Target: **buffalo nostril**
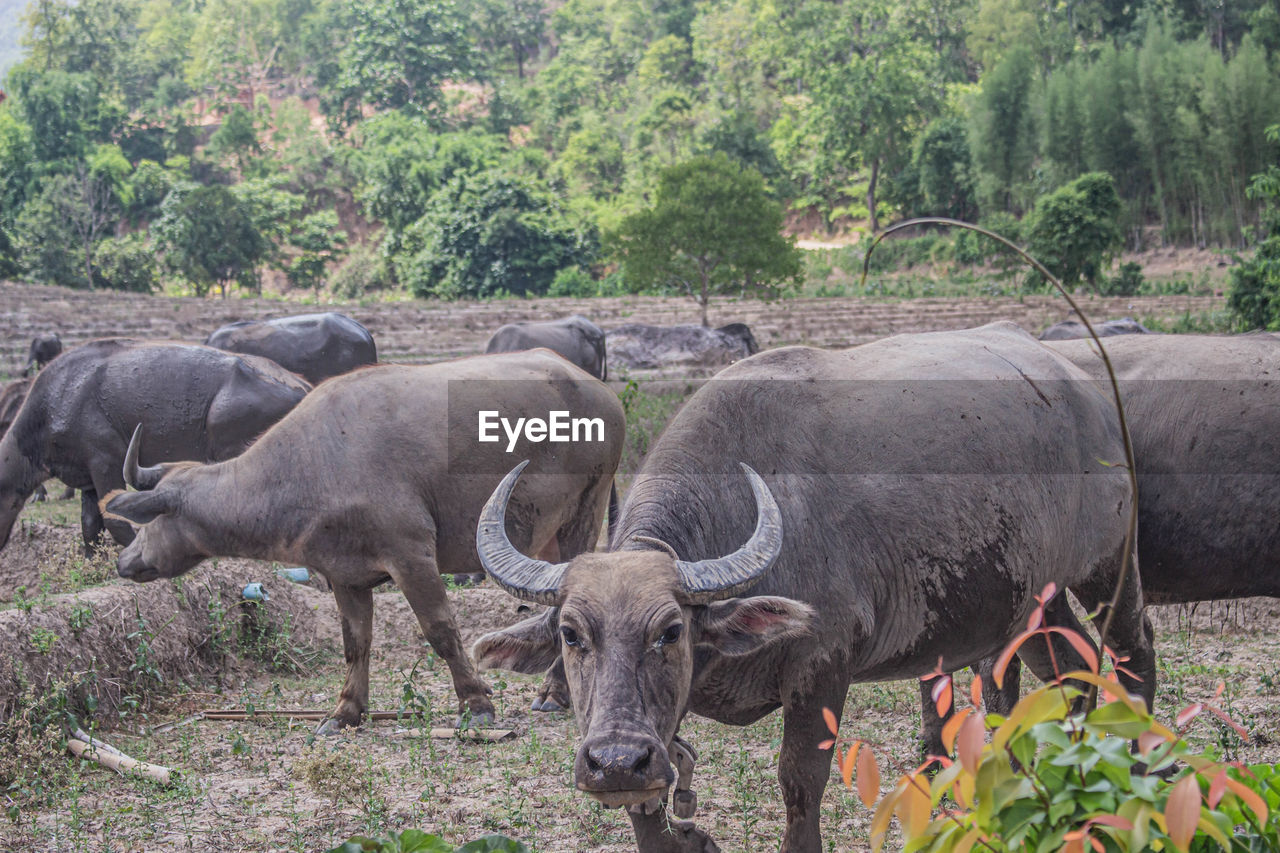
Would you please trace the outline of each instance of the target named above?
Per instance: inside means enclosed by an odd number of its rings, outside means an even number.
[[[643,776],[650,767],[654,753],[652,745],[641,747],[631,747],[612,744],[586,750],[585,762],[589,771],[594,774],[616,775],[629,773],[638,776]]]

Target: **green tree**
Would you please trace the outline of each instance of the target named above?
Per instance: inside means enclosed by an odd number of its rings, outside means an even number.
[[[245,175],[250,159],[262,152],[253,115],[240,104],[236,104],[227,114],[218,128],[210,138],[207,150],[211,157],[220,161],[231,158],[240,174]]]
[[[258,266],[269,253],[272,245],[255,224],[252,210],[225,187],[220,185],[202,186],[187,184],[174,187],[161,206],[161,217],[151,226],[157,242],[163,253],[166,267],[189,282],[197,294],[203,296],[216,284],[225,298],[229,284],[237,283],[250,288],[256,288]]]
[[[925,71],[933,65],[924,46],[908,37],[910,24],[903,7],[877,1],[872,3],[808,4],[796,42],[804,83],[813,103],[809,115],[809,130],[834,168],[852,171],[860,167],[866,170],[866,204],[870,231],[879,230],[878,191],[882,174],[890,174],[909,159],[913,140],[937,106],[937,91]]]
[[[90,284],[78,253],[80,246],[71,215],[80,201],[76,178],[70,175],[61,174],[47,177],[38,182],[32,195],[16,218],[14,229],[14,249],[24,278],[30,281],[86,289]]]
[[[708,326],[708,302],[713,295],[739,292],[759,296],[775,296],[800,280],[802,267],[799,253],[792,241],[782,235],[782,207],[770,198],[761,175],[753,169],[735,164],[723,152],[712,156],[701,156],[662,170],[653,194],[653,206],[626,217],[610,240],[613,256],[620,262],[627,286],[636,289],[659,287],[675,287],[692,297],[700,307],[702,325]]]
[[[1030,98],[1034,77],[1034,61],[1030,48],[1014,47],[997,65],[983,76],[980,89],[970,106],[970,137],[977,177],[979,200],[984,209],[999,209],[1019,213],[1025,208],[1031,167],[1036,154],[1035,124]]]
[[[93,266],[94,287],[132,292],[151,293],[158,287],[159,277],[154,250],[142,236],[136,233],[120,238],[112,237],[99,241],[94,248]]]
[[[445,81],[469,79],[473,75],[476,59],[475,48],[470,35],[472,28],[465,12],[450,0],[348,0],[349,21],[352,29],[340,59],[341,73],[338,86],[353,97],[383,108],[399,108],[440,119],[443,104],[441,86]]]
[[[1031,215],[1028,233],[1028,251],[1039,260],[1068,287],[1083,279],[1096,289],[1105,266],[1122,243],[1122,234],[1119,225],[1120,205],[1111,176],[1105,173],[1086,173],[1038,201]]]
[[[1280,167],[1274,158],[1261,173],[1254,175],[1247,191],[1249,196],[1265,203],[1268,234],[1259,245],[1254,255],[1231,269],[1227,306],[1244,329],[1280,330]],[[1280,141],[1280,125],[1270,125],[1265,132],[1265,139],[1273,144]]]
[[[289,243],[300,251],[291,259],[286,272],[292,286],[313,289],[317,296],[324,285],[327,268],[342,255],[347,236],[340,228],[337,213],[332,210],[322,210],[307,216],[295,225],[289,237]]]
[[[922,202],[922,214],[969,220],[976,216],[977,210],[971,173],[971,155],[965,122],[959,117],[949,116],[931,121],[918,139],[913,160]]]
[[[401,279],[416,295],[446,298],[485,298],[504,294],[521,295],[544,295],[559,269],[589,263],[595,252],[595,233],[570,219],[554,196],[527,179],[505,174],[488,173],[470,178],[460,178],[435,196],[426,215],[407,231],[403,253],[395,259]]]

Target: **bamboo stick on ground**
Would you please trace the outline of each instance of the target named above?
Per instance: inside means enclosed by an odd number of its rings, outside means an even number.
[[[90,760],[124,775],[135,776],[148,779],[164,786],[169,786],[179,774],[170,768],[138,761],[97,739],[92,739],[88,742],[74,737],[68,740],[67,747],[76,756]]]

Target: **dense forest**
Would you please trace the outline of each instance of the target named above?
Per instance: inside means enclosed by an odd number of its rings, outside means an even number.
[[[1113,244],[1138,249],[1170,244],[1247,248],[1266,232],[1266,200],[1253,180],[1280,161],[1268,127],[1280,123],[1280,16],[1271,0],[899,0],[249,0],[31,0],[21,17],[23,56],[4,77],[0,115],[0,275],[78,287],[257,290],[268,275],[289,286],[352,296],[398,286],[428,297],[607,292],[701,281],[703,288],[797,277],[797,262],[752,251],[762,227],[809,233],[871,231],[905,216],[940,215],[979,221],[1030,242],[1041,208],[1066,193],[1109,209]],[[647,261],[636,246],[688,218],[692,195],[677,188],[679,175],[700,176],[701,246],[680,247],[696,272]],[[751,218],[753,230],[719,225]]]

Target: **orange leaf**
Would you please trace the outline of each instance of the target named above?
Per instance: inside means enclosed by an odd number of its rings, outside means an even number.
[[[931,694],[939,717],[946,717],[951,708],[953,696],[952,688],[952,680],[950,675],[943,675],[937,679],[932,689]]]
[[[857,763],[857,788],[859,796],[865,806],[870,807],[879,796],[880,774],[873,751],[869,748],[859,752]]]
[[[973,713],[973,708],[965,708],[960,711],[947,720],[942,727],[941,736],[941,741],[948,753],[954,753],[955,749],[955,739],[961,725],[968,716]]]
[[[824,707],[822,710],[823,717],[829,730],[833,736],[838,735],[838,722],[834,713],[828,708]]]
[[[1104,845],[1096,838],[1090,835],[1090,842],[1094,850],[1098,853],[1104,853],[1105,849]]]
[[[1220,770],[1214,777],[1210,785],[1208,793],[1207,801],[1210,808],[1216,808],[1226,791],[1226,780],[1227,778],[1225,770]]]
[[[846,789],[852,789],[852,777],[855,765],[856,756],[860,753],[862,745],[862,741],[856,741],[848,752],[841,758],[840,765],[842,779]]]
[[[1225,681],[1219,681],[1216,688],[1215,693],[1213,698],[1216,700],[1221,696],[1225,689]]]
[[[1203,703],[1194,703],[1181,710],[1175,718],[1175,725],[1180,728],[1186,725],[1197,716],[1201,713],[1204,707]]]
[[[1027,626],[1027,630],[1032,631],[1037,630],[1043,623],[1043,607],[1038,605],[1031,613],[1028,618]]]
[[[1097,651],[1089,640],[1076,631],[1058,626],[1051,626],[1047,629],[1064,637],[1082,657],[1091,671],[1098,672],[1099,668],[1099,661]]]
[[[835,743],[835,739],[827,739],[822,741],[818,745],[818,749],[823,750],[829,750]]]
[[[1240,735],[1243,740],[1249,740],[1249,733],[1244,727],[1235,721],[1219,708],[1212,706],[1206,706],[1209,710],[1221,719]]]
[[[1133,823],[1117,815],[1107,815],[1103,814],[1089,819],[1088,823],[1094,825],[1102,825],[1111,826],[1124,831],[1128,831],[1133,829]]]
[[[975,673],[974,677],[971,683],[970,690],[970,698],[974,707],[982,707],[982,679],[981,675]]]
[[[1047,603],[1056,593],[1057,588],[1055,583],[1050,581],[1043,589],[1040,595],[1036,597],[1037,599],[1042,605]]]
[[[1166,742],[1166,738],[1154,731],[1144,731],[1138,737],[1138,742],[1139,754],[1145,757],[1154,749]]]
[[[1034,630],[1027,630],[1016,636],[1004,649],[997,660],[992,671],[992,675],[997,687],[1002,687],[1004,674],[1011,660],[1023,643],[1038,632]]]
[[[977,774],[984,742],[985,728],[981,717],[974,715],[966,717],[959,730],[957,741],[957,754],[965,770],[972,774]]]
[[[927,788],[913,778],[902,793],[898,813],[903,834],[908,841],[921,836],[927,827],[931,818],[931,798]]]
[[[1081,837],[1064,837],[1065,844],[1061,849],[1062,853],[1084,853],[1083,841]]]
[[[1239,781],[1227,777],[1225,783],[1233,793],[1245,802],[1255,814],[1261,824],[1265,824],[1267,820],[1268,808],[1265,801],[1254,791]]]
[[[1199,787],[1194,775],[1187,775],[1174,785],[1167,802],[1164,813],[1169,839],[1180,849],[1187,850],[1200,818],[1201,803]]]

